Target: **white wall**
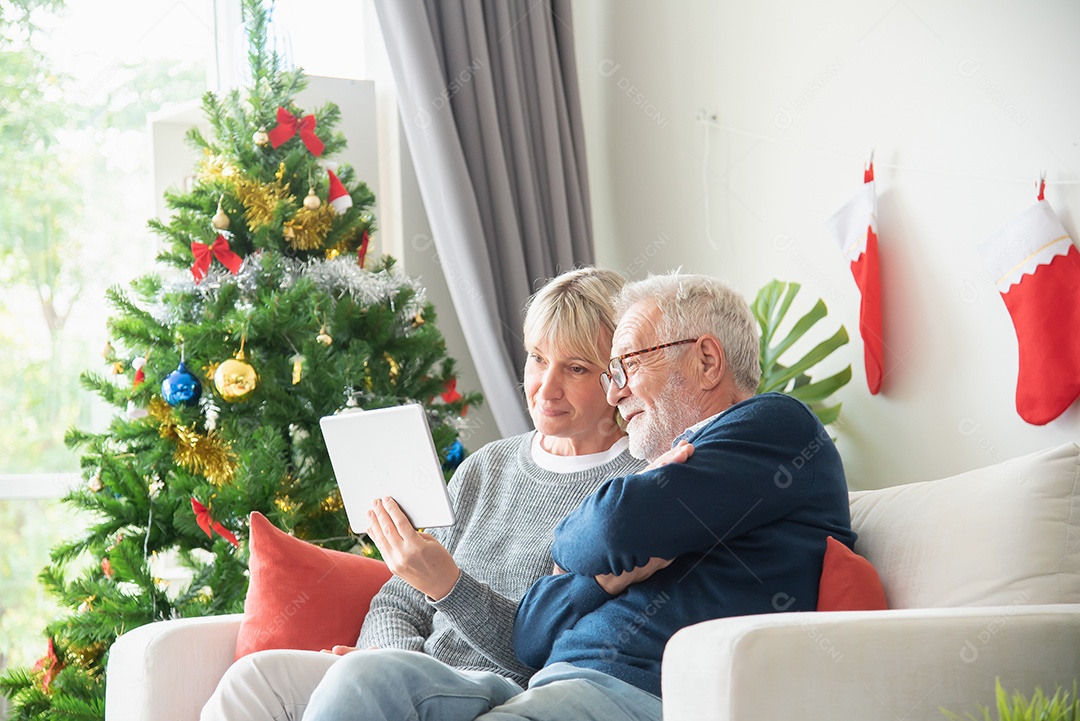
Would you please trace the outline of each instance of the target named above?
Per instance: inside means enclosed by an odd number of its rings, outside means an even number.
[[[853,341],[837,353],[853,366],[854,379],[838,396],[845,403],[838,440],[852,488],[870,488],[944,476],[1066,441],[1080,441],[1080,402],[1046,427],[1029,426],[1014,411],[1018,343],[1008,314],[976,251],[977,244],[1034,201],[1034,179],[1041,169],[1048,173],[1047,198],[1075,240],[1080,237],[1080,3],[1071,0],[1040,3],[910,0],[739,3],[713,0],[581,0],[574,5],[574,26],[583,98],[598,260],[635,277],[679,267],[722,277],[749,297],[773,277],[803,283],[800,309],[822,296],[829,306],[828,333],[842,321]],[[866,387],[858,325],[859,291],[823,223],[860,185],[863,159],[876,146],[887,376],[881,395],[871,397]],[[720,127],[707,127],[695,119],[699,107],[714,115]],[[702,182],[706,139],[708,188]],[[1067,342],[1080,343],[1080,328]]]

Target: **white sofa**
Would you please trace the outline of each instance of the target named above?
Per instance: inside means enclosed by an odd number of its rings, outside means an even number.
[[[873,721],[942,720],[941,706],[962,714],[993,703],[995,677],[1008,689],[1069,687],[1080,677],[1080,561],[1080,447],[1068,444],[946,479],[851,494],[852,523],[859,535],[856,550],[871,561],[881,576],[891,610],[867,612],[783,613],[716,620],[685,628],[669,641],[663,660],[664,721]],[[232,659],[241,615],[154,623],[127,633],[112,646],[107,675],[106,721],[192,721]]]

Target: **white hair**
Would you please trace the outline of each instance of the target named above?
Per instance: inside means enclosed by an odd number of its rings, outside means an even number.
[[[662,275],[651,274],[643,280],[628,282],[618,296],[615,308],[616,319],[620,320],[631,307],[644,300],[654,300],[660,312],[657,343],[665,343],[712,333],[719,341],[736,386],[747,393],[756,394],[760,380],[760,345],[758,324],[745,298],[720,281],[706,275],[682,274],[678,270]]]

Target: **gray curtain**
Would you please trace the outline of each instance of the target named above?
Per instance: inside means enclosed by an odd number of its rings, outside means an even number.
[[[397,86],[404,127],[439,256],[487,401],[503,436],[531,429],[520,391],[520,375],[524,362],[521,338],[522,304],[543,280],[580,264],[591,264],[594,259],[582,125],[570,16],[570,0],[489,0],[374,0]]]

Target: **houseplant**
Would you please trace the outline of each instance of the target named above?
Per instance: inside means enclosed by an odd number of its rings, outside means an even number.
[[[1080,698],[1077,698],[1077,682],[1073,684],[1072,695],[1058,687],[1052,696],[1048,696],[1038,687],[1028,700],[1020,691],[1014,691],[1010,697],[1002,686],[1000,679],[996,679],[995,686],[996,707],[997,711],[996,721],[1080,721]],[[969,713],[962,717],[946,709],[941,709],[943,714],[952,721],[995,721],[989,708],[980,707],[981,717]]]
[[[751,307],[760,327],[760,358],[762,373],[758,393],[781,392],[805,402],[824,424],[832,423],[838,418],[842,404],[826,405],[827,399],[851,380],[851,364],[840,371],[823,379],[815,380],[808,374],[811,369],[849,341],[846,329],[842,326],[830,337],[819,343],[797,360],[781,362],[781,357],[827,315],[827,308],[820,298],[808,312],[798,319],[782,339],[777,340],[781,326],[800,288],[800,284],[773,280],[759,291]]]

